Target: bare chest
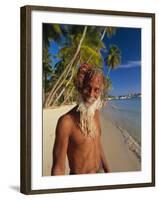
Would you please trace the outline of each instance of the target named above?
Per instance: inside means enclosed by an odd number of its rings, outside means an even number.
[[[96,128],[95,137],[93,138],[90,136],[85,134],[81,129],[79,125],[80,124],[75,123],[77,124],[74,124],[72,131],[72,133],[70,137],[70,140],[71,144],[77,146],[75,147],[80,146],[85,146],[94,144],[94,145],[98,143],[99,142],[100,134],[100,129],[98,123],[94,122],[96,126]]]

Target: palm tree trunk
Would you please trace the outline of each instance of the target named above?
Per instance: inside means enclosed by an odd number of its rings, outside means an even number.
[[[47,78],[47,74],[45,72],[45,74],[44,87],[43,85],[44,89],[44,91],[45,93],[43,102],[45,102],[46,96],[46,84]]]
[[[106,78],[107,77],[108,77],[110,73],[111,69],[114,69],[114,63],[112,63],[109,67],[108,65],[108,70]]]
[[[100,39],[102,41],[105,35],[106,31],[107,28],[105,27],[102,35]],[[87,61],[87,63],[90,61],[93,55],[94,54],[91,54]],[[95,52],[97,49],[96,47]]]
[[[70,72],[70,68],[71,68],[70,66],[71,66],[73,66],[69,63],[66,67],[64,71],[62,71],[66,73],[62,73],[57,81],[51,90],[48,96],[48,97],[45,102],[45,107],[46,107],[50,106],[51,102],[53,99],[53,98],[57,91],[61,86],[60,82],[62,82],[63,84],[63,82],[69,73]],[[65,77],[62,76],[66,75],[65,76]],[[70,67],[69,69],[68,67]],[[67,69],[67,72],[66,70]]]
[[[69,80],[65,86],[62,90],[59,95],[56,99],[56,100],[52,102],[52,105],[56,103],[63,94],[65,91],[67,87],[72,80],[73,78],[74,71],[73,69],[71,76]],[[80,61],[80,57],[79,60],[78,60],[76,65],[77,67]],[[64,79],[63,78],[63,82],[61,84],[62,86],[67,77]],[[71,68],[70,67],[70,69],[71,69]]]
[[[57,81],[54,86],[51,90],[49,94],[47,100],[46,98],[45,107],[48,107],[50,105],[53,98],[57,90],[56,89],[59,84],[61,85],[60,82],[61,82],[63,77],[67,70],[69,70],[72,66],[80,50],[81,46],[86,34],[87,28],[87,26],[85,26],[84,29],[82,36],[80,40],[76,51],[74,55],[69,64],[68,64],[63,72]]]
[[[45,79],[43,74],[42,81],[42,86],[43,84],[42,89],[42,104],[44,104],[45,98]]]
[[[108,71],[106,76],[108,79],[111,69],[111,67],[108,67]]]
[[[69,94],[68,94],[66,98],[61,105],[64,105],[66,103],[64,102],[68,102],[67,101],[72,94],[74,87],[71,88],[73,89],[71,89]]]
[[[54,91],[50,99],[49,106],[50,106],[54,103],[52,103],[54,98],[57,93],[57,92],[62,86],[64,82],[67,78],[72,68],[72,66],[74,63],[71,65],[70,66],[68,70],[63,78],[57,87]],[[77,54],[77,56],[78,56],[78,55]],[[71,71],[71,73],[72,73],[72,72]],[[71,77],[72,77],[72,76],[71,75]],[[62,93],[61,94],[62,96]]]
[[[105,27],[103,33],[101,37],[101,42],[104,38],[105,34],[107,30],[107,27]]]
[[[62,90],[56,99],[54,99],[56,100],[52,102],[52,105],[56,103],[57,101],[58,103],[58,101],[66,89],[69,84],[72,80],[73,76],[73,71],[69,80],[66,84],[65,87],[64,86]],[[63,82],[66,80],[64,78]],[[63,85],[63,83],[61,84]]]

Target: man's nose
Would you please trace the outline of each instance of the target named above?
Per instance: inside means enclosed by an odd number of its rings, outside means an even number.
[[[89,97],[94,97],[94,91],[95,90],[91,89],[89,91]]]

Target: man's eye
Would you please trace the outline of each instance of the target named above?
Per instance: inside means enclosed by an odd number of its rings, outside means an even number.
[[[91,89],[89,87],[85,87],[84,90],[87,91]]]
[[[99,89],[95,89],[95,92],[99,93],[97,92],[101,91]]]

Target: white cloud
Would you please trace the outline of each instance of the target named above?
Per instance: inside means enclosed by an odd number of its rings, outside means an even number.
[[[141,61],[140,60],[138,61],[129,61],[125,64],[122,64],[117,67],[119,68],[130,68],[137,67],[141,67]]]

